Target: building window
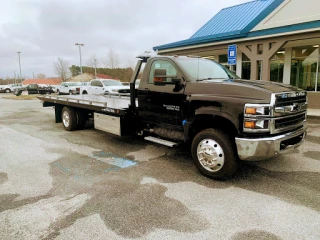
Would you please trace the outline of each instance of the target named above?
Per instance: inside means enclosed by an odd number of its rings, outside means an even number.
[[[242,61],[245,62],[250,61],[250,60],[243,52],[242,54]]]
[[[219,63],[223,63],[221,64],[226,63],[228,62],[228,55],[226,54],[222,54],[224,55],[219,55]]]
[[[309,91],[320,91],[319,60],[319,45],[312,45],[314,46],[295,47],[292,52],[291,73],[290,84]]]
[[[242,74],[241,78],[244,79],[250,80],[251,76],[251,62],[249,58],[243,53],[242,56]]]
[[[261,80],[262,80],[262,72],[263,64],[262,60],[258,60],[260,61],[257,61],[257,68],[258,78],[256,79]]]
[[[258,44],[257,47],[257,52],[258,50],[257,54],[259,55],[263,54],[263,44]]]
[[[284,55],[285,51],[283,50],[279,50],[275,55],[274,54],[270,60],[270,81],[282,83],[283,81],[284,63]]]
[[[274,46],[275,42],[271,42],[270,44],[269,42],[269,50]]]
[[[223,55],[219,55],[218,59],[220,64],[224,66],[230,70],[231,71],[237,72],[236,71],[236,65],[229,65],[228,62],[228,54],[221,54]]]

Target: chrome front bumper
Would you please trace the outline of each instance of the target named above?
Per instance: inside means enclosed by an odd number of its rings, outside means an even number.
[[[300,146],[303,142],[306,136],[307,125],[306,125],[301,128],[295,131],[273,137],[263,138],[247,139],[249,138],[236,138],[236,144],[239,157],[241,160],[252,161],[264,160],[276,156],[280,154],[286,153]]]

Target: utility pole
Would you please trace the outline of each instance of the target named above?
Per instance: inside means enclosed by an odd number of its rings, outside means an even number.
[[[20,83],[22,83],[22,79],[21,68],[20,55],[21,52],[20,51],[16,52],[18,53],[19,62],[20,74]]]
[[[95,72],[95,80],[97,78],[96,65],[97,60],[94,56],[94,60]]]
[[[14,69],[14,82],[16,85],[16,74]]]
[[[82,66],[81,51],[81,46],[85,46],[83,45],[85,44],[75,43],[75,45],[79,46],[79,50],[80,60],[80,68],[81,76],[83,72],[82,71]]]

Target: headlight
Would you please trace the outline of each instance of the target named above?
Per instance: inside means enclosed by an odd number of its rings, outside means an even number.
[[[265,132],[269,131],[269,120],[250,119],[245,119],[244,122],[244,131],[247,132]]]
[[[116,89],[111,89],[112,92],[118,92],[120,90]]]
[[[246,104],[244,110],[244,115],[247,116],[270,116],[270,106],[268,105],[249,104]]]

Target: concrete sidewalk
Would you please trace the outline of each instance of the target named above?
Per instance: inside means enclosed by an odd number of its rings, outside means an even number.
[[[319,117],[320,119],[320,109],[307,109],[307,116],[310,117]]]

